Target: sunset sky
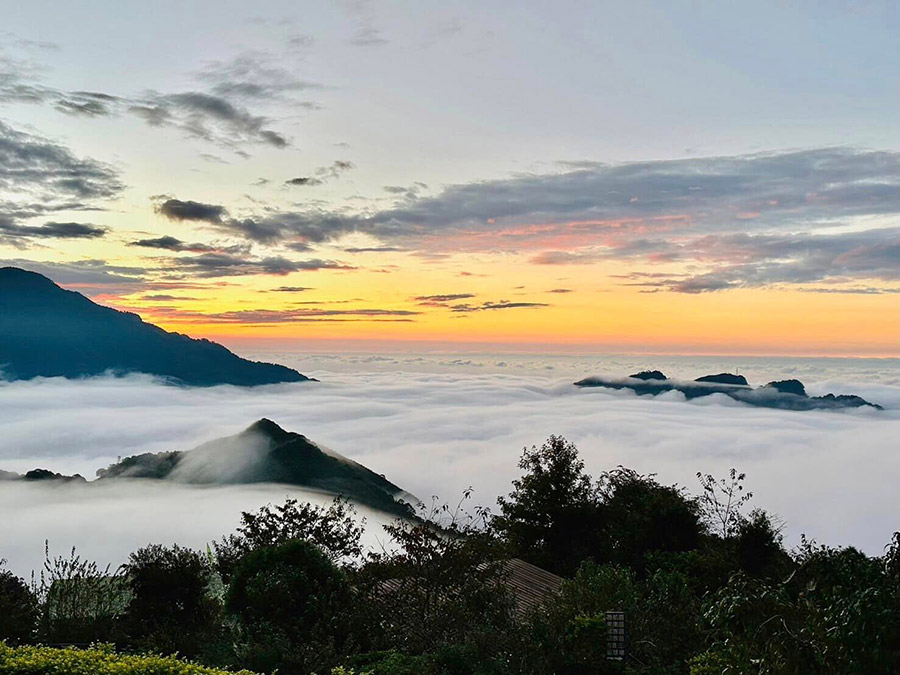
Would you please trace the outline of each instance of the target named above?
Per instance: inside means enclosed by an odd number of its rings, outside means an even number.
[[[303,350],[457,348],[629,352],[897,356],[900,351],[900,9],[895,1],[627,2],[293,2],[14,3],[0,1],[0,263],[35,270],[104,304],[132,311],[168,329],[242,345]]]

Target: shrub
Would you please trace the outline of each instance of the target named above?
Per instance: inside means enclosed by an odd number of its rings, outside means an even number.
[[[479,672],[486,672],[486,664],[504,653],[513,625],[513,600],[503,581],[505,572],[502,563],[505,552],[498,541],[486,528],[486,512],[481,509],[470,515],[462,509],[462,500],[455,510],[446,505],[432,508],[416,521],[401,521],[385,527],[394,545],[390,550],[371,556],[369,561],[355,577],[359,591],[361,619],[381,649],[396,649],[408,654],[432,654],[448,663],[464,659],[483,664]]]
[[[6,640],[13,644],[27,641],[33,637],[36,626],[38,611],[36,598],[23,580],[6,570],[0,570],[0,640]],[[0,566],[5,561],[0,560]]]
[[[160,653],[179,653],[193,657],[199,655],[214,635],[219,608],[207,591],[211,578],[211,569],[207,559],[194,551],[176,546],[169,548],[159,545],[149,545],[131,554],[128,562],[123,568],[132,597],[125,617],[125,626],[129,641],[133,646]]]
[[[25,646],[14,648],[0,641],[0,675],[227,675],[229,671],[205,667],[181,659],[151,655],[132,655],[116,654],[111,645],[95,645],[88,649],[66,648],[62,649],[38,646]],[[240,671],[240,675],[254,675],[248,671]]]
[[[118,570],[111,572],[109,566],[101,568],[94,562],[82,559],[73,548],[68,557],[60,556],[50,558],[48,544],[45,548],[45,562],[38,581],[33,589],[40,605],[39,638],[49,643],[74,643],[83,644],[116,639],[119,628],[119,620],[128,605],[129,591],[124,579]]]
[[[293,540],[278,546],[261,548],[247,554],[236,567],[226,598],[226,608],[239,622],[239,656],[245,664],[255,669],[268,671],[278,668],[288,672],[325,671],[336,663],[338,653],[342,653],[348,632],[347,622],[350,591],[345,575],[315,546],[305,541]]]

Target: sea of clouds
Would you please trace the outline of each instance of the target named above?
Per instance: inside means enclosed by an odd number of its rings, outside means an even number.
[[[698,470],[723,476],[731,466],[745,473],[756,504],[781,516],[788,545],[796,544],[802,532],[824,543],[856,546],[876,556],[900,525],[900,493],[895,489],[900,472],[900,361],[879,359],[755,359],[727,357],[593,357],[506,355],[267,355],[253,355],[289,364],[322,381],[258,387],[181,388],[163,385],[146,376],[0,383],[0,469],[21,471],[39,467],[92,478],[95,470],[129,454],[189,449],[206,441],[237,432],[263,416],[365,465],[428,502],[433,494],[454,504],[468,486],[474,487],[473,503],[494,506],[497,496],[508,492],[523,447],[540,443],[552,434],[561,434],[577,444],[592,475],[621,464],[696,491]],[[189,486],[164,484],[54,487],[45,485],[0,483],[0,557],[23,576],[42,563],[44,540],[50,540],[51,553],[64,553],[74,544],[82,554],[116,566],[136,547],[150,542],[177,543],[198,548],[235,528],[240,512],[292,496],[324,503],[328,497],[285,486]],[[810,394],[855,393],[884,406],[884,412],[871,409],[796,412],[754,408],[719,395],[686,402],[678,392],[642,398],[629,391],[574,388],[572,381],[590,375],[622,376],[645,368],[659,368],[672,377],[687,379],[738,368],[753,384],[794,376],[804,381]],[[378,515],[366,512],[371,525],[367,542],[374,547],[382,544]]]

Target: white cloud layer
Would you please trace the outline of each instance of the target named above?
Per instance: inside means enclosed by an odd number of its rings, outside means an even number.
[[[804,380],[810,393],[855,393],[885,406],[886,411],[801,412],[755,409],[719,396],[687,402],[677,395],[642,399],[627,391],[575,388],[571,381],[590,374],[620,375],[657,366],[673,377],[692,377],[734,368],[733,359],[626,357],[467,356],[311,357],[293,364],[323,382],[244,388],[179,389],[160,385],[147,378],[36,381],[0,384],[0,468],[21,471],[37,467],[93,477],[93,471],[124,455],[191,448],[202,442],[236,432],[263,416],[366,465],[424,500],[435,494],[453,501],[471,484],[478,504],[494,505],[497,496],[508,492],[522,448],[560,433],[576,443],[593,475],[622,464],[695,489],[697,470],[722,475],[733,466],[746,473],[757,504],[782,516],[790,545],[803,533],[829,544],[851,544],[876,555],[898,527],[900,458],[895,449],[900,432],[900,364],[895,360],[746,360],[741,372],[754,384],[792,375]],[[169,486],[139,491],[98,487],[56,490],[0,484],[0,553],[22,574],[39,565],[45,537],[57,553],[72,545],[104,562],[118,563],[133,548],[152,541],[177,542],[197,547],[234,529],[240,512],[286,496],[284,485],[225,488]]]

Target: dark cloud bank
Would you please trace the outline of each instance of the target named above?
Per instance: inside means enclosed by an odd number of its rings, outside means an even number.
[[[324,210],[282,211],[241,218],[223,216],[223,208],[209,204],[188,218],[252,242],[270,244],[297,242],[312,244],[334,241],[350,233],[362,232],[391,243],[433,252],[457,250],[537,249],[530,262],[546,265],[593,264],[613,259],[645,264],[688,263],[706,270],[680,278],[672,275],[637,282],[651,289],[690,293],[778,284],[833,283],[864,279],[892,282],[897,280],[900,230],[893,226],[864,224],[860,220],[900,214],[900,153],[834,148],[809,150],[740,156],[619,164],[583,162],[566,172],[451,185],[433,197],[407,193],[395,206],[364,215]],[[567,241],[566,250],[547,248],[549,241]]]

